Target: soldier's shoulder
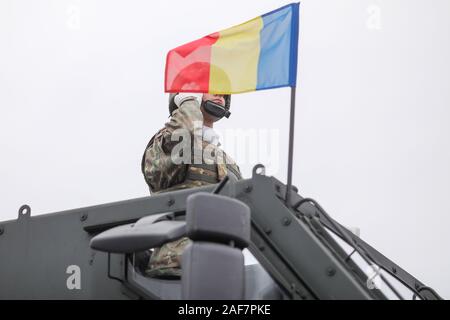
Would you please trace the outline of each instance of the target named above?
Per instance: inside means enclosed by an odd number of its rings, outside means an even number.
[[[152,136],[147,144],[146,148],[145,148],[146,150],[154,144],[155,140],[161,139],[164,135],[165,131],[166,133],[166,128],[162,128],[159,130]]]
[[[167,131],[167,129],[168,128],[164,127],[162,128],[156,132],[154,136],[153,135],[152,139],[158,139],[158,138],[163,136]]]
[[[223,160],[226,164],[234,165],[238,166],[237,165],[234,159],[222,149],[220,147],[220,150],[222,154]]]

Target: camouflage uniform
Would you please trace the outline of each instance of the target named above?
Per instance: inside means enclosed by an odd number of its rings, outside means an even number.
[[[151,194],[160,193],[180,189],[202,186],[217,183],[228,174],[231,180],[237,180],[242,178],[239,168],[220,148],[205,141],[194,143],[195,138],[201,139],[203,118],[198,102],[194,100],[187,100],[182,103],[180,107],[173,112],[169,122],[153,136],[146,148],[142,161],[142,170]],[[166,244],[159,248],[155,248],[150,260],[147,275],[152,276],[179,276],[181,272],[180,265],[181,254],[190,241],[185,237]],[[172,155],[172,150],[180,141],[171,141],[172,134],[178,129],[184,129],[191,136],[191,144],[188,148],[191,152],[190,163],[175,164],[172,159],[178,155]],[[200,154],[201,158],[195,158],[194,154]],[[202,152],[207,148],[208,152]]]

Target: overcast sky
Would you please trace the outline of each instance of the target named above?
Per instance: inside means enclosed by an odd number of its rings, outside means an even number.
[[[296,115],[294,181],[302,195],[315,198],[337,220],[345,225],[359,227],[363,239],[446,298],[450,298],[450,200],[450,2],[446,0],[421,1],[417,0],[303,0],[300,11],[299,66]],[[53,0],[1,0],[0,5],[0,220],[15,219],[21,204],[29,204],[34,215],[140,197],[148,195],[148,190],[140,170],[141,157],[148,140],[168,120],[167,96],[163,91],[165,54],[172,48],[211,33],[243,22],[288,3],[284,1],[223,1]],[[239,163],[245,177],[250,177],[253,164],[260,162],[267,165],[268,173],[286,182],[289,99],[289,88],[236,95],[232,98],[232,117],[217,124],[217,130],[224,134],[240,132],[241,137],[256,138],[245,158],[232,140],[224,137],[223,146]]]

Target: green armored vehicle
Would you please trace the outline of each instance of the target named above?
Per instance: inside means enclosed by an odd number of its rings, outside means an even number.
[[[266,176],[262,164],[253,168],[252,178],[234,182],[224,179],[217,185],[169,192],[162,194],[32,217],[29,206],[20,207],[18,219],[0,223],[0,299],[275,299],[440,299],[439,295],[331,218],[316,201],[298,195],[294,186],[287,193],[286,186],[275,178]],[[152,248],[181,237],[189,236],[194,241],[182,255],[182,279],[160,279],[146,277],[145,271]]]

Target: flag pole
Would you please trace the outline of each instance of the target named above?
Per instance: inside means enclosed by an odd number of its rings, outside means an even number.
[[[290,200],[292,184],[292,176],[293,158],[294,136],[295,113],[295,104],[296,86],[291,86],[290,109],[290,115],[289,138],[289,143],[288,160],[287,183],[285,202],[287,206],[290,206]]]
[[[300,3],[293,3],[292,10],[291,38],[290,57],[290,73],[289,82],[291,85],[290,110],[289,142],[288,159],[287,184],[286,190],[285,201],[286,206],[290,207],[291,205],[292,174],[293,161],[294,143],[294,135],[295,113],[296,84],[297,72],[298,39],[299,19],[299,7]]]

